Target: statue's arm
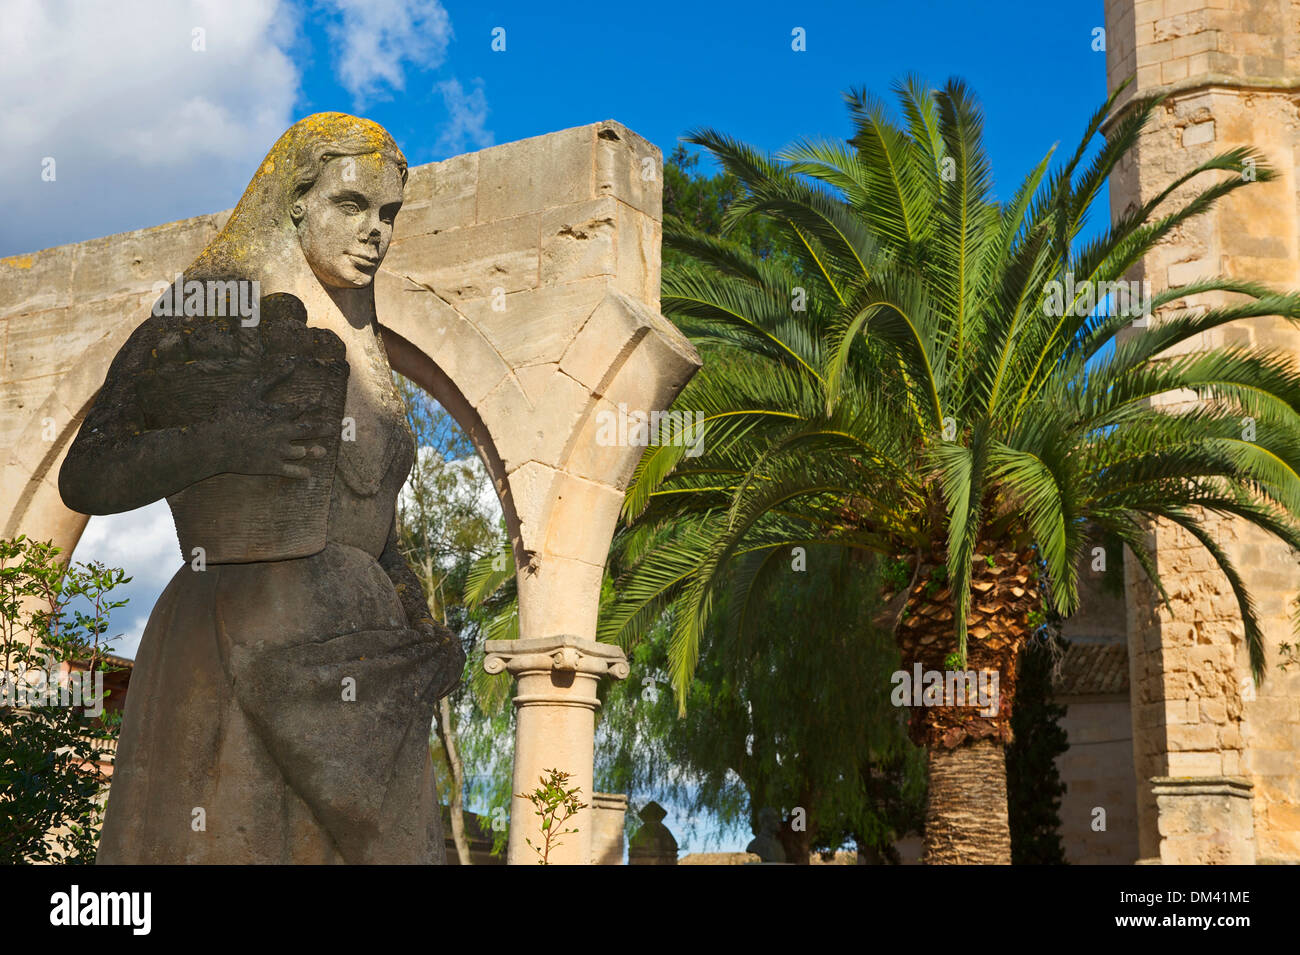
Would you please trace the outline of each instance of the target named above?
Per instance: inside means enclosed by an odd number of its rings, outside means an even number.
[[[442,627],[432,616],[419,579],[409,565],[401,552],[398,538],[396,513],[395,513],[386,545],[378,561],[392,582],[406,613],[409,626],[414,628],[426,622],[436,627]]]
[[[165,328],[150,318],[135,330],[115,358],[59,473],[59,489],[66,505],[83,514],[105,514],[126,511],[167,497],[216,474],[232,473],[305,479],[311,476],[302,459],[323,456],[325,438],[338,433],[338,416],[324,402],[276,404],[269,396],[277,385],[295,372],[273,363],[264,367],[253,364],[239,384],[230,384],[201,420],[182,426],[147,427],[135,384],[142,372],[162,364],[175,387],[207,388],[213,370],[206,362],[219,353],[204,351],[197,334],[181,354],[162,342]],[[262,299],[263,325],[276,321],[280,336],[292,333],[312,339],[296,343],[312,350],[322,346],[306,328],[302,304],[288,295],[273,295]],[[339,373],[346,375],[342,343],[335,338]]]
[[[185,428],[146,429],[133,386],[133,376],[144,367],[155,335],[148,321],[133,333],[115,357],[59,472],[59,490],[66,506],[83,514],[108,514],[131,510],[165,497],[220,471],[220,447],[215,422],[207,421]]]
[[[437,696],[444,696],[460,681],[466,658],[459,641],[446,626],[434,618],[430,611],[419,580],[400,551],[397,529],[397,518],[395,512],[386,546],[378,561],[391,580],[404,608],[410,628],[419,631],[431,642],[438,645],[442,666],[442,674],[438,681]]]

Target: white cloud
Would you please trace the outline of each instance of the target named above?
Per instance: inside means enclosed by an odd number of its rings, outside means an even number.
[[[404,89],[407,63],[421,70],[433,69],[443,62],[452,34],[450,18],[438,0],[324,0],[324,6],[335,9],[340,19],[327,25],[327,32],[336,49],[335,64],[339,81],[353,96],[358,108],[364,107],[366,100]]]
[[[0,256],[12,255],[213,212],[233,206],[265,152],[294,119],[302,76],[290,53],[300,45],[304,0],[121,0],[94,4],[69,0],[6,0],[0,40],[0,196],[7,213],[0,220]],[[366,101],[404,90],[410,70],[431,70],[443,64],[453,34],[449,14],[438,0],[318,0],[309,9],[324,12],[336,76],[360,109]],[[493,144],[485,123],[488,109],[480,80],[469,92],[454,79],[438,85],[449,116],[437,145],[444,156]],[[54,181],[43,180],[47,157],[54,160]]]
[[[112,651],[125,656],[134,656],[150,612],[161,593],[183,563],[170,510],[164,499],[138,509],[120,514],[91,517],[72,556],[75,565],[97,561],[108,567],[124,570],[131,582],[111,591],[111,599],[129,599],[128,605],[111,614],[109,635],[122,635],[122,640],[112,643]]]
[[[165,500],[160,500],[143,507],[123,513],[91,518],[75,550],[74,560],[78,562],[97,560],[111,567],[123,567],[136,583],[161,591],[183,562],[169,506]]]
[[[299,87],[299,72],[287,54],[297,30],[295,7],[279,0],[187,0],[165,3],[134,0],[83,4],[70,0],[14,0],[6,3],[0,48],[0,197],[7,211],[0,226],[0,255],[28,251],[227,208],[237,199],[257,162],[290,122]],[[44,158],[55,159],[55,181],[41,180]]]
[[[448,120],[434,148],[436,155],[450,156],[474,149],[481,149],[493,144],[493,133],[484,127],[489,112],[481,78],[475,81],[475,89],[467,94],[458,80],[453,78],[439,83],[436,87],[441,94],[448,114]]]

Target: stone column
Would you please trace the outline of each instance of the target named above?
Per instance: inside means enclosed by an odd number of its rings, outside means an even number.
[[[516,680],[516,728],[510,832],[507,857],[509,864],[535,864],[538,857],[526,840],[541,846],[542,833],[533,805],[518,795],[536,789],[547,770],[556,769],[570,774],[583,802],[593,803],[594,735],[598,682],[603,675],[626,679],[630,668],[620,647],[568,635],[504,641],[486,641],[484,667],[491,674],[508,671]],[[579,831],[561,838],[548,859],[552,864],[591,864],[595,814],[589,806],[564,824]]]
[[[1134,154],[1120,163],[1109,188],[1112,213],[1116,217],[1154,198],[1179,174],[1234,146],[1260,149],[1278,178],[1243,188],[1183,225],[1149,252],[1128,278],[1149,280],[1151,293],[1187,286],[1202,276],[1224,275],[1290,290],[1300,286],[1300,151],[1300,105],[1294,93],[1300,69],[1300,34],[1290,0],[1105,0],[1108,89],[1133,81],[1121,100],[1162,93],[1167,97],[1142,134]],[[1300,862],[1300,708],[1300,673],[1278,670],[1280,644],[1292,642],[1291,603],[1300,587],[1300,564],[1286,546],[1233,518],[1218,518],[1211,531],[1251,590],[1264,636],[1267,677],[1258,688],[1252,680],[1236,601],[1228,582],[1204,548],[1178,526],[1162,521],[1149,526],[1149,545],[1171,602],[1167,608],[1132,560],[1126,561],[1135,777],[1138,794],[1139,854],[1147,860],[1163,854],[1167,826],[1149,779],[1246,777],[1253,785],[1253,831],[1261,861]],[[1237,321],[1205,333],[1195,346],[1257,346],[1300,355],[1300,330],[1281,318]],[[1222,305],[1232,296],[1191,294],[1172,303],[1168,311]],[[1216,179],[1208,175],[1174,193],[1178,203]],[[1220,848],[1207,842],[1204,850],[1217,858]]]
[[[1253,783],[1242,777],[1213,776],[1209,777],[1156,777],[1151,780],[1153,796],[1158,809],[1160,863],[1168,865],[1228,864],[1251,865],[1257,863],[1252,798]]]

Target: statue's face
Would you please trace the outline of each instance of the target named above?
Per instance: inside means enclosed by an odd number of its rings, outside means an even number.
[[[313,271],[323,284],[336,288],[362,288],[371,282],[388,249],[396,215],[402,205],[403,185],[398,168],[377,154],[332,159],[308,192],[299,199],[294,210],[302,250]]]

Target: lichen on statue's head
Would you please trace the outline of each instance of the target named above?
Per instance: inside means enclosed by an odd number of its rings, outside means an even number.
[[[294,124],[276,141],[257,170],[226,225],[187,272],[200,279],[208,273],[260,278],[268,285],[268,270],[295,272],[305,260],[322,284],[351,289],[368,285],[386,251],[391,227],[408,176],[407,160],[389,133],[373,121],[341,113],[330,112],[311,115]],[[318,194],[326,185],[335,201],[346,191],[356,192],[356,204],[385,209],[384,221],[343,223]],[[366,236],[352,241],[348,229]]]

